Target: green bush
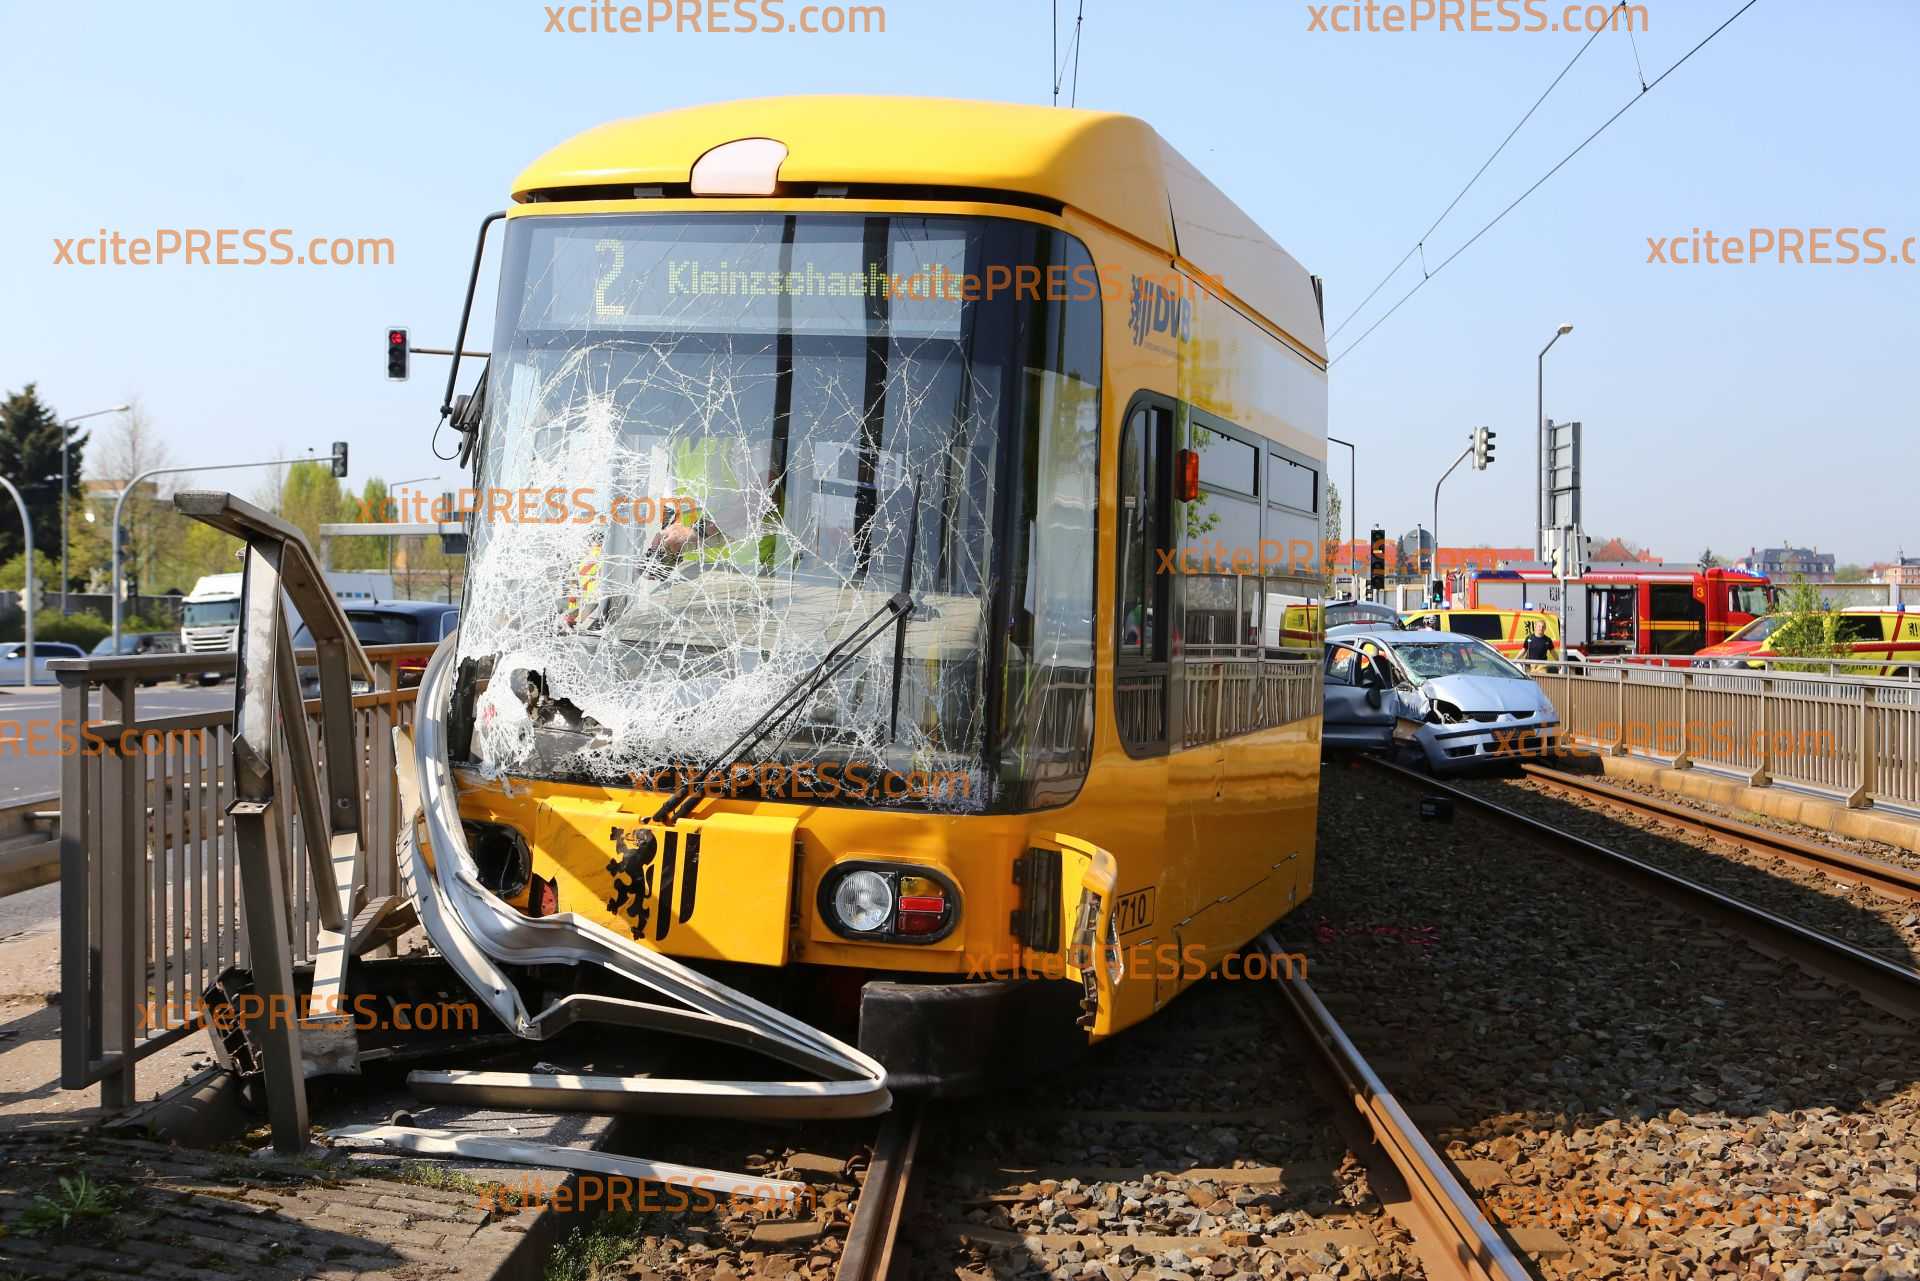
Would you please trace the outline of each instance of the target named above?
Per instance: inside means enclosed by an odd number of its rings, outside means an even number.
[[[64,617],[55,609],[43,609],[35,618],[36,640],[70,642],[89,652],[102,639],[111,634],[111,623],[90,612],[80,612]],[[0,641],[18,641],[24,639],[23,617],[17,615],[0,625]],[[123,620],[123,630],[131,630]]]

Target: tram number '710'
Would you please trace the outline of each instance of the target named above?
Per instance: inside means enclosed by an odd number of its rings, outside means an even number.
[[[1154,887],[1150,887],[1120,895],[1115,901],[1113,917],[1117,934],[1124,934],[1146,928],[1153,923],[1155,891]]]

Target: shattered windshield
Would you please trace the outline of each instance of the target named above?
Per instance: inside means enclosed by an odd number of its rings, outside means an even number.
[[[752,758],[939,781],[936,789],[882,786],[849,799],[985,809],[994,786],[993,722],[1015,737],[1021,700],[989,681],[997,573],[1024,598],[1003,660],[1033,666],[1068,653],[1089,672],[1098,363],[1096,304],[1093,355],[1063,367],[1048,308],[1011,296],[964,298],[959,282],[994,278],[987,269],[1039,261],[1071,239],[1027,224],[980,218],[731,214],[517,218],[510,225],[490,379],[460,652],[489,670],[474,710],[473,758],[498,772],[653,787],[707,766],[907,580],[919,605],[898,638],[891,629],[756,751]]]
[[[1529,677],[1494,651],[1481,644],[1403,643],[1393,644],[1392,652],[1417,686],[1431,679],[1463,675],[1524,680]]]

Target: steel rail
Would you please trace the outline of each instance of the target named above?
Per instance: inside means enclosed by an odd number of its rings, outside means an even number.
[[[1542,841],[1546,846],[1664,902],[1738,934],[1765,953],[1790,960],[1833,983],[1854,990],[1880,1008],[1908,1020],[1920,1022],[1920,970],[1885,959],[1782,916],[1590,840],[1560,830],[1544,822],[1463,789],[1387,761],[1372,758],[1371,763],[1390,778],[1410,788],[1440,794]]]
[[[1525,1281],[1531,1274],[1382,1080],[1358,1050],[1303,977],[1276,984],[1303,1043],[1311,1044],[1332,1082],[1370,1128],[1374,1144],[1403,1180],[1407,1194],[1405,1205],[1417,1222],[1407,1223],[1429,1268],[1448,1268],[1451,1275],[1481,1281]],[[1262,934],[1256,944],[1274,956],[1284,954],[1271,934]],[[1385,1203],[1389,1189],[1376,1186],[1376,1193]]]
[[[914,1170],[920,1144],[924,1105],[920,1099],[899,1099],[882,1124],[849,1228],[841,1258],[835,1270],[835,1281],[886,1281],[894,1268],[894,1250],[911,1193]]]
[[[1561,795],[1589,799],[1668,823],[1690,832],[1730,843],[1751,853],[1776,857],[1849,883],[1861,884],[1893,897],[1920,901],[1920,872],[1815,841],[1775,831],[1530,763],[1521,767],[1530,779]]]

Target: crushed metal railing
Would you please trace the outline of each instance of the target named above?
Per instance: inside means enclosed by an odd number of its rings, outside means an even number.
[[[102,1106],[118,1109],[135,1101],[135,1070],[142,1058],[204,1027],[203,995],[227,969],[249,965],[234,832],[225,815],[232,798],[232,708],[155,714],[143,710],[144,687],[159,681],[234,673],[234,653],[133,656],[55,660],[49,666],[60,683],[59,726],[77,746],[61,753],[58,858],[62,963],[62,1086],[71,1090],[99,1084]],[[386,673],[382,691],[358,693],[351,700],[356,755],[365,758],[365,805],[371,830],[366,884],[371,897],[394,895],[399,877],[391,855],[397,812],[389,729],[410,722],[415,690],[400,687],[398,664],[425,659],[432,646],[403,645],[368,649],[369,661]],[[316,889],[310,870],[304,824],[283,813],[281,840],[296,963],[311,963],[321,937]],[[318,728],[321,701],[306,702],[310,733]],[[310,665],[310,650],[295,655]]]

